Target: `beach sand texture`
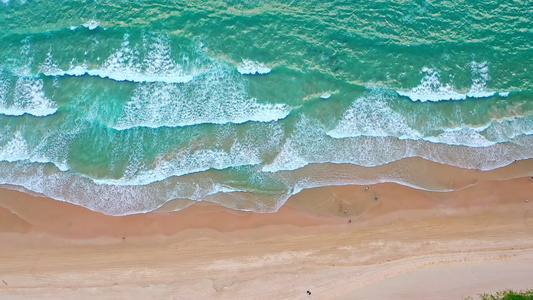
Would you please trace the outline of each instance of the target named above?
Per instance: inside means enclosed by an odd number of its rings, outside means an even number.
[[[528,176],[500,179],[530,168],[532,162],[528,160],[490,172],[475,172],[470,176],[479,178],[475,184],[460,190],[446,193],[423,191],[391,183],[362,186],[325,187],[304,191],[290,199],[277,213],[265,214],[230,210],[215,204],[198,203],[178,212],[157,212],[119,217],[105,215],[74,205],[6,189],[1,189],[0,232],[2,242],[0,246],[0,297],[4,299],[121,298],[198,299],[202,298],[243,299],[367,299],[378,298],[411,299],[419,298],[454,299],[508,288],[521,289],[530,288],[533,265],[533,211],[525,200],[533,195],[533,180]]]

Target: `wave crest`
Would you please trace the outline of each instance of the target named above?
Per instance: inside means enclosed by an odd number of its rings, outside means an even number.
[[[262,63],[259,62],[246,59],[243,59],[242,63],[237,67],[237,69],[239,73],[245,75],[250,74],[248,75],[259,74],[267,74],[271,72],[271,68],[266,67],[266,65]]]
[[[456,91],[451,83],[443,84],[441,81],[439,72],[433,69],[425,67],[421,71],[424,75],[418,86],[413,88],[409,91],[396,91],[401,96],[407,97],[414,101],[419,101],[423,102],[430,101],[436,102],[446,100],[464,100],[468,97],[473,98],[482,98],[491,97],[496,94],[496,91],[486,91],[487,82],[491,79],[488,74],[488,62],[483,62],[479,63],[472,61],[470,65],[472,76],[472,84],[470,90],[466,93],[460,93]]]
[[[248,97],[242,79],[237,77],[229,70],[220,67],[211,70],[190,84],[179,85],[162,83],[150,84],[144,84],[136,88],[130,101],[126,103],[120,116],[110,127],[121,130],[137,127],[146,127],[155,128],[165,126],[169,127],[184,126],[208,123],[219,124],[234,123],[238,124],[250,121],[261,122],[277,121],[286,117],[293,108],[285,104],[260,104],[257,99]]]
[[[0,114],[12,116],[20,116],[24,114],[28,114],[39,117],[46,116],[53,114],[57,111],[57,104],[47,97],[43,89],[44,84],[42,79],[28,78],[19,77],[14,84],[14,86],[8,78],[0,80]]]
[[[47,76],[81,76],[86,75],[112,79],[116,81],[147,82],[184,83],[191,81],[195,75],[186,74],[182,67],[172,57],[172,50],[169,37],[165,35],[158,35],[152,34],[143,36],[143,41],[142,45],[136,45],[132,47],[130,44],[130,36],[125,34],[121,47],[109,56],[99,68],[91,68],[86,63],[78,64],[71,62],[69,70],[62,70],[56,66],[49,52],[49,57],[41,67],[41,72]]]

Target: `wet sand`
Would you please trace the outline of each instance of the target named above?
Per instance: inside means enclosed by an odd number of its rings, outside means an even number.
[[[78,206],[7,189],[0,190],[0,299],[56,298],[103,299],[131,298],[184,299],[216,298],[221,299],[361,299],[380,298],[411,299],[415,298],[454,299],[508,288],[521,289],[532,288],[533,250],[533,162],[529,159],[498,170],[483,172],[428,164],[423,167],[462,188],[452,192],[423,191],[392,183],[384,183],[366,186],[353,185],[310,189],[293,196],[277,213],[263,214],[231,210],[215,204],[200,202],[178,212],[165,212],[165,207],[156,212],[120,217],[104,215]]]

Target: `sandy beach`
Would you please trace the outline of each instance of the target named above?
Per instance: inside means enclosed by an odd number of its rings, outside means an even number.
[[[533,254],[533,199],[532,160],[526,160],[492,171],[465,170],[427,163],[423,168],[464,187],[452,192],[424,191],[392,183],[384,183],[367,186],[337,186],[305,190],[294,196],[276,213],[262,214],[231,210],[215,204],[200,202],[180,211],[168,212],[171,203],[155,212],[120,217],[104,215],[78,206],[5,188],[0,191],[0,299],[23,299],[34,298],[121,299],[125,297],[133,299],[250,299],[457,299],[510,288],[517,289],[532,288]]]

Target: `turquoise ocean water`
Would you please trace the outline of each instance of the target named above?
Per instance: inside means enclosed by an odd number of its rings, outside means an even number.
[[[402,1],[37,1],[1,0],[0,5],[0,184],[19,187],[109,214],[120,215],[153,210],[174,199],[217,201],[231,208],[261,212],[275,211],[293,194],[306,188],[339,184],[366,184],[389,181],[426,189],[438,189],[407,177],[385,172],[361,179],[349,166],[370,168],[412,157],[464,168],[490,170],[533,156],[533,9],[529,0]]]

